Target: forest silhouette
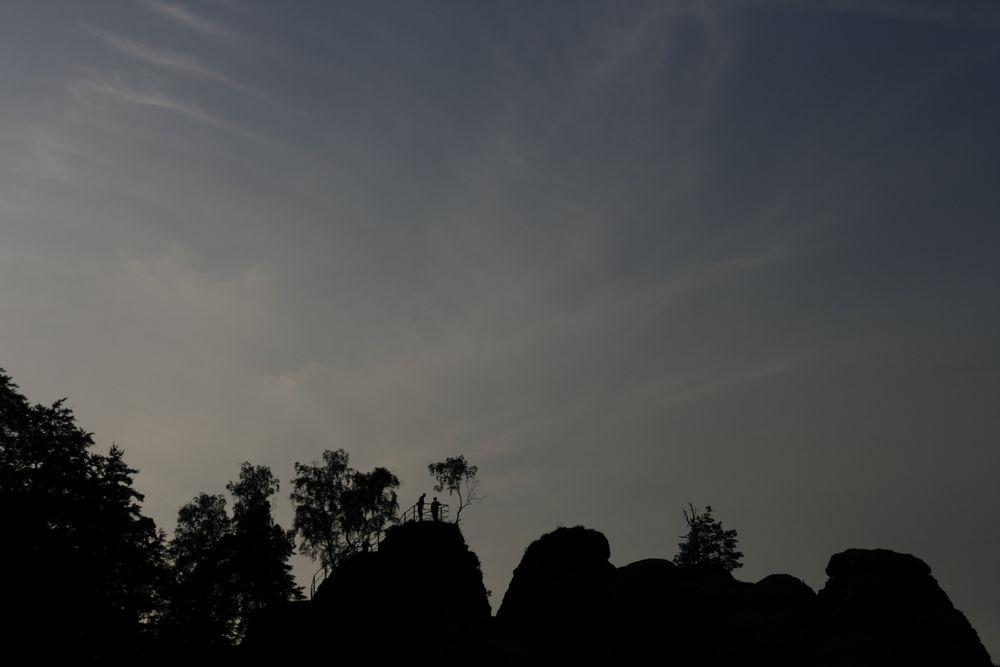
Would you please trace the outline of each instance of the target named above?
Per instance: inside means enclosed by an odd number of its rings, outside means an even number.
[[[683,511],[687,528],[674,561],[652,558],[615,568],[610,562],[610,544],[600,532],[579,526],[555,529],[528,546],[493,617],[478,558],[467,545],[460,529],[461,512],[480,497],[476,467],[460,456],[427,465],[436,492],[455,498],[453,520],[445,520],[445,503],[421,499],[400,513],[397,477],[385,468],[355,471],[345,450],[324,451],[320,461],[295,465],[291,496],[296,515],[288,530],[274,520],[272,500],[282,489],[269,467],[243,462],[224,494],[201,493],[180,508],[171,538],[142,513],[142,495],[134,487],[135,474],[116,445],[101,455],[63,400],[48,406],[31,403],[0,368],[0,517],[5,533],[0,562],[7,584],[0,602],[6,655],[81,663],[160,662],[193,659],[268,665],[278,661],[360,660],[368,664],[539,664],[584,663],[705,665],[878,666],[943,665],[989,667],[992,663],[975,630],[951,603],[920,558],[885,550],[848,549],[830,558],[827,584],[817,593],[795,577],[780,573],[749,584],[730,574],[741,565],[735,529],[725,530],[709,508]],[[308,597],[292,576],[289,560],[297,548],[320,566]]]

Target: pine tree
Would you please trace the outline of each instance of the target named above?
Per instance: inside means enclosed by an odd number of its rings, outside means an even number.
[[[93,436],[79,427],[73,413],[61,399],[51,405],[31,404],[8,375],[0,368],[0,521],[4,538],[0,556],[0,569],[8,578],[0,604],[0,620],[14,645],[30,646],[35,658],[54,657],[71,645],[75,658],[83,661],[131,654],[148,638],[159,608],[161,587],[164,580],[163,537],[150,518],[141,515],[142,496],[132,485],[136,471],[125,463],[122,451],[113,445],[107,455],[92,452]]]
[[[241,638],[249,620],[263,609],[302,597],[301,591],[295,582],[291,566],[288,561],[294,552],[294,543],[291,531],[287,531],[274,521],[270,497],[279,492],[279,483],[268,466],[259,466],[243,462],[238,481],[229,483],[226,488],[234,497],[232,528],[230,535],[233,572],[237,594],[237,633]]]
[[[708,564],[722,566],[727,572],[743,566],[740,560],[744,555],[737,549],[737,530],[725,530],[720,522],[712,517],[712,506],[706,506],[704,513],[700,513],[694,505],[689,502],[689,510],[684,510],[683,515],[689,531],[682,537],[682,541],[679,545],[679,550],[674,560],[678,566],[685,567]]]

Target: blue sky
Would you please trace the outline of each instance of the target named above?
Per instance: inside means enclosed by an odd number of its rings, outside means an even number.
[[[998,207],[1000,12],[995,3],[804,1],[309,3],[150,0],[135,2],[7,2],[0,12],[0,362],[34,401],[69,396],[82,424],[104,445],[117,441],[140,472],[148,512],[169,531],[179,506],[199,491],[220,492],[243,460],[271,465],[288,490],[293,462],[319,459],[322,449],[344,447],[357,467],[387,466],[401,476],[404,505],[431,488],[425,464],[460,452],[480,466],[486,501],[467,512],[466,537],[482,558],[495,609],[525,545],[558,525],[586,524],[609,535],[614,563],[674,554],[687,501],[707,505],[742,537],[745,580],[788,571],[818,589],[830,554],[849,547],[887,547],[922,556],[995,656],[1000,652],[996,471],[1000,462],[1000,291]],[[278,511],[287,523],[290,511],[284,490]]]

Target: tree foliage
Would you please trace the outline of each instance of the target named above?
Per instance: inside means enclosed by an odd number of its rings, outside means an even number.
[[[374,540],[378,540],[387,525],[394,521],[398,512],[398,499],[396,490],[400,487],[398,478],[385,468],[378,467],[367,473],[355,471],[350,478],[350,483],[341,498],[344,512],[343,523],[345,534],[345,543],[353,550],[364,549]]]
[[[301,592],[294,579],[288,560],[294,552],[293,532],[285,530],[274,521],[270,497],[279,491],[279,483],[268,466],[257,466],[243,462],[238,481],[229,483],[227,487],[234,499],[230,553],[236,586],[239,633],[244,629],[248,620],[267,607],[301,597]]]
[[[436,482],[434,490],[438,492],[448,491],[449,495],[457,495],[458,503],[454,521],[459,524],[461,512],[473,502],[483,500],[479,492],[479,483],[477,477],[478,467],[468,463],[463,455],[456,457],[449,457],[443,462],[432,463],[428,465],[429,472]]]
[[[140,503],[144,497],[132,487],[136,470],[127,466],[121,449],[113,445],[107,455],[92,452],[93,436],[77,426],[74,414],[61,399],[50,406],[29,403],[12,379],[0,368],[0,522],[5,532],[4,546],[0,551],[0,567],[7,577],[2,603],[4,628],[21,641],[40,642],[39,631],[73,645],[80,656],[108,655],[109,650],[126,651],[146,636],[160,606],[159,591],[165,576],[163,538],[151,519],[142,515]],[[52,643],[41,643],[36,651],[58,650]]]
[[[387,525],[394,521],[398,510],[399,479],[387,469],[379,467],[365,474],[350,467],[348,454],[342,449],[323,451],[322,461],[309,464],[296,463],[291,498],[295,507],[294,529],[298,535],[302,552],[315,560],[319,560],[324,570],[329,572],[346,556],[364,549],[381,535]]]
[[[168,549],[175,574],[166,621],[169,630],[182,642],[199,646],[227,645],[242,639],[250,620],[264,609],[302,596],[295,583],[288,560],[295,549],[291,534],[273,520],[271,497],[279,491],[279,483],[267,466],[257,466],[244,462],[241,467],[238,481],[229,483],[226,487],[233,497],[233,514],[228,516],[225,496],[202,493],[179,510],[177,526]]]
[[[321,463],[304,464],[296,462],[291,499],[295,509],[293,527],[298,537],[302,553],[315,560],[319,559],[323,568],[332,569],[343,549],[343,542],[341,537],[343,512],[341,498],[353,471],[349,466],[349,456],[342,448],[335,451],[323,451]]]
[[[740,560],[744,555],[737,549],[737,530],[724,530],[722,523],[712,517],[712,506],[706,506],[704,513],[700,512],[689,502],[689,510],[684,510],[683,514],[688,530],[679,544],[679,550],[674,560],[678,566],[685,567],[707,564],[720,566],[729,571],[743,566]]]
[[[230,550],[232,527],[226,508],[225,496],[202,493],[180,508],[173,538],[168,546],[168,553],[173,565],[174,581],[169,593],[169,603],[164,624],[168,632],[179,642],[202,647],[229,645],[236,635],[237,604]]]

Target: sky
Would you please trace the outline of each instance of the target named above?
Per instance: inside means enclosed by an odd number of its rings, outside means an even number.
[[[614,564],[675,555],[687,504],[712,505],[716,517],[739,532],[744,581],[787,571],[819,589],[831,554],[853,547],[893,549],[921,556],[996,659],[1000,654],[1000,409],[1000,7],[999,3],[868,0],[663,0],[659,2],[262,2],[233,0],[9,1],[0,4],[0,363],[31,400],[47,403],[65,396],[101,450],[117,442],[135,468],[146,511],[169,533],[179,507],[199,492],[222,493],[243,460],[270,465],[282,483],[276,513],[289,527],[292,466],[342,447],[359,470],[385,465],[400,477],[403,508],[432,488],[426,465],[460,453],[477,466],[485,499],[463,513],[463,531],[480,557],[495,612],[526,545],[557,526],[586,525],[608,536]],[[306,584],[316,566],[297,556],[296,574]]]

